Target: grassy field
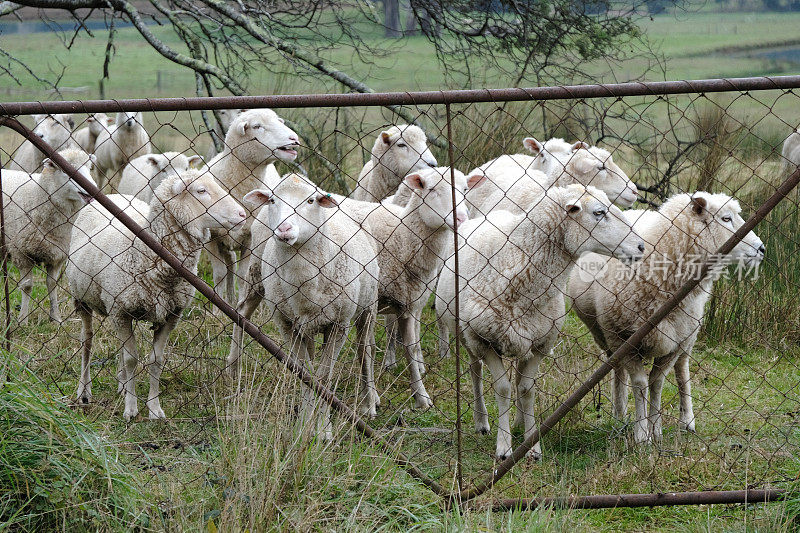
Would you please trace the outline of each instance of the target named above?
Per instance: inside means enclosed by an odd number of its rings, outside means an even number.
[[[13,406],[14,395],[24,395],[32,412],[48,414],[24,419],[23,429],[0,442],[0,456],[14,477],[14,492],[0,486],[0,522],[27,529],[277,530],[662,531],[796,531],[799,497],[787,503],[590,511],[543,509],[528,513],[492,513],[484,510],[444,509],[441,501],[338,417],[335,442],[325,445],[308,438],[297,424],[297,381],[253,342],[247,348],[242,379],[234,384],[222,374],[232,328],[199,296],[171,338],[162,385],[162,404],[170,421],[124,423],[114,375],[116,342],[108,325],[99,326],[94,348],[94,403],[86,408],[72,405],[78,376],[80,327],[62,281],[63,325],[47,323],[44,283],[40,272],[33,291],[38,306],[30,326],[13,328],[13,356],[6,366],[12,382],[0,388],[0,401]],[[543,440],[544,460],[519,464],[479,505],[490,503],[490,498],[737,489],[752,486],[797,487],[800,468],[800,323],[797,312],[800,277],[797,195],[791,196],[757,230],[769,250],[758,279],[718,283],[692,364],[697,434],[677,432],[677,389],[671,376],[664,391],[665,437],[661,446],[635,447],[630,440],[630,423],[611,417],[608,379]],[[695,189],[715,149],[724,155],[707,188],[736,195],[749,215],[780,182],[780,166],[774,150],[798,123],[797,97],[768,92],[715,98],[633,99],[597,102],[597,107],[637,114],[639,121],[608,120],[615,160],[639,183],[651,184],[662,175],[677,152],[676,136],[687,143],[697,139],[696,126],[711,105],[725,107],[727,116],[748,128],[724,142],[705,142],[687,155],[673,180],[673,191]],[[429,371],[425,381],[436,407],[424,413],[412,410],[404,368],[383,371],[384,331],[379,327],[378,383],[383,407],[373,425],[381,435],[441,484],[453,488],[455,476],[456,388],[462,393],[463,471],[468,484],[492,471],[496,413],[493,396],[487,393],[493,432],[485,437],[473,433],[469,378],[456,379],[454,358],[437,358],[434,313],[427,308],[423,328],[423,347]],[[742,56],[725,48],[773,45],[794,34],[800,15],[689,13],[656,17],[643,26],[668,57],[666,79],[790,73],[794,67]],[[565,126],[580,110],[526,104],[453,106],[457,167],[466,170],[501,153],[515,150],[522,134],[542,135],[561,121],[563,135],[579,138],[580,131]],[[301,156],[313,176],[329,188],[337,188],[312,153],[322,154],[342,169],[344,181],[352,185],[377,130],[392,118],[377,111],[353,110],[284,110],[312,140]],[[129,30],[120,30],[107,97],[182,96],[194,94],[194,79],[144,47]],[[599,351],[582,325],[570,314],[561,340],[537,381],[537,415],[541,421],[597,367]],[[105,42],[81,38],[71,52],[61,50],[52,35],[3,36],[3,48],[26,61],[58,72],[65,64],[64,86],[91,88],[77,97],[94,98]],[[411,39],[382,61],[385,70],[353,65],[376,90],[439,89],[444,82],[438,65],[430,58],[424,40]],[[160,113],[146,117],[157,148],[204,151],[208,141],[196,113]],[[47,435],[59,468],[56,479],[18,461],[21,448],[37,434]],[[254,79],[252,93],[319,92],[326,85],[264,76]],[[354,403],[357,369],[352,347],[347,345],[338,364],[336,390],[347,402]],[[4,101],[51,97],[30,85],[20,92],[7,77],[0,79]],[[106,487],[74,509],[72,487],[83,480]],[[443,108],[418,108],[429,131],[444,129]],[[11,308],[19,304],[18,273],[11,267]],[[19,139],[0,131],[0,147],[9,152]],[[91,453],[73,458],[74,442],[91,442]],[[144,368],[139,375],[140,408],[144,408],[147,380]],[[140,349],[145,353],[151,331],[140,326]],[[53,432],[67,420],[74,432]],[[23,455],[29,463],[46,464],[33,455]],[[52,478],[61,483],[49,491],[45,488]],[[265,331],[277,339],[273,325],[265,324]],[[448,154],[438,149],[435,154],[444,163]],[[267,321],[260,311],[255,322]],[[207,264],[200,271],[209,280]]]

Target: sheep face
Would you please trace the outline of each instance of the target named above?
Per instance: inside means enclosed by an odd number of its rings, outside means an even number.
[[[51,197],[62,199],[76,206],[81,206],[92,201],[93,197],[89,195],[87,191],[70,178],[61,168],[48,158],[43,160],[43,168],[40,182]],[[81,150],[73,149],[59,152],[80,174],[94,185],[96,185],[91,175],[92,169],[96,160],[96,156],[87,154]]]
[[[92,135],[97,136],[103,131],[115,123],[115,119],[113,117],[109,117],[104,113],[96,113],[89,116],[86,120],[90,131]]]
[[[481,185],[487,180],[484,174],[475,174],[466,178],[460,171],[453,169],[452,173],[455,180],[455,210],[453,204],[453,192],[451,186],[451,169],[447,167],[436,167],[410,174],[404,178],[405,182],[421,200],[412,200],[409,204],[409,208],[416,210],[423,222],[428,228],[435,229],[447,226],[454,230],[468,219],[468,212],[464,199],[467,192],[471,189]]]
[[[693,194],[686,203],[686,207],[680,215],[691,218],[696,234],[696,244],[703,254],[712,254],[744,224],[739,203],[734,199],[724,194],[712,194],[700,191]],[[748,267],[756,267],[763,259],[766,251],[763,241],[751,230],[734,248],[725,258],[719,258],[723,264],[730,264],[741,263]]]
[[[330,215],[325,211],[338,206],[338,202],[329,194],[322,191],[300,176],[292,174],[287,176],[272,190],[266,188],[253,190],[244,196],[244,200],[256,207],[266,206],[268,210],[267,215],[267,224],[278,241],[289,246],[302,245],[318,233]]]
[[[116,117],[116,123],[118,128],[129,131],[132,131],[138,127],[143,127],[143,116],[141,112],[119,112]]]
[[[587,186],[591,185],[603,191],[614,203],[623,208],[629,207],[637,200],[638,194],[637,188],[621,168],[615,164],[611,155],[608,151],[598,147],[592,147],[587,149],[583,143],[575,143],[582,146],[571,153],[565,167],[566,174],[579,183]]]
[[[293,162],[296,158],[299,145],[299,137],[293,130],[284,124],[284,120],[273,111],[268,109],[257,109],[241,113],[232,123],[225,138],[226,145],[237,153],[237,157],[247,164],[259,164],[279,160],[286,162]]]
[[[377,164],[388,169],[397,176],[404,176],[412,172],[432,167],[436,167],[438,163],[428,147],[426,137],[422,129],[413,125],[401,125],[390,128],[379,135],[373,148],[372,154]]]
[[[152,171],[150,174],[154,178],[159,177],[162,179],[174,175],[179,175],[191,168],[197,168],[202,165],[202,157],[195,155],[188,157],[178,152],[166,152],[162,154],[149,154],[147,157],[147,162],[151,167]]]
[[[208,173],[201,173],[192,169],[164,180],[156,189],[151,204],[162,203],[167,211],[171,213],[180,224],[188,228],[192,232],[199,229],[199,233],[209,229],[231,229],[243,223],[246,218],[246,212],[238,202]]]
[[[559,138],[552,138],[544,143],[542,143],[532,137],[523,139],[523,146],[534,155],[534,161],[530,168],[541,171],[550,176],[559,173],[563,170],[563,164],[560,162],[559,157],[566,157],[569,153],[573,151],[574,146]]]
[[[68,114],[58,114],[54,115],[35,115],[36,126],[33,131],[39,137],[52,147],[58,149],[70,140],[72,131],[74,124],[72,115]]]
[[[643,256],[645,249],[644,241],[632,228],[625,218],[620,209],[613,205],[604,192],[592,186],[571,185],[566,188],[567,194],[563,196],[561,207],[566,214],[565,233],[565,249],[572,257],[576,258],[585,253],[592,252],[607,256],[615,257],[625,263],[630,263],[640,260]]]

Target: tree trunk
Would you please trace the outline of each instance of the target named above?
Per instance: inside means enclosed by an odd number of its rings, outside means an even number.
[[[402,37],[402,30],[400,18],[400,11],[399,0],[383,0],[384,8],[384,14],[385,36],[388,38],[395,38]]]

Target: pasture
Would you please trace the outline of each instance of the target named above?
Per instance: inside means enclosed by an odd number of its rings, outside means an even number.
[[[169,421],[124,423],[115,374],[117,343],[108,324],[99,325],[94,340],[94,402],[87,407],[73,404],[80,362],[80,326],[63,280],[60,284],[63,325],[48,323],[43,273],[36,271],[32,324],[12,327],[12,353],[2,352],[9,381],[0,390],[0,404],[12,413],[22,397],[38,416],[16,417],[0,447],[5,464],[21,464],[22,451],[32,464],[58,464],[61,470],[28,468],[2,473],[10,490],[0,497],[0,516],[19,527],[119,530],[138,526],[146,530],[318,530],[697,531],[789,531],[797,528],[800,461],[800,320],[797,313],[800,270],[797,192],[792,193],[757,229],[768,251],[757,277],[717,283],[691,361],[698,433],[677,431],[678,393],[672,372],[664,389],[665,435],[661,445],[635,446],[629,424],[611,416],[609,378],[542,441],[544,459],[520,463],[490,494],[505,498],[542,496],[736,489],[772,485],[796,490],[793,499],[784,503],[596,510],[542,509],[525,513],[493,513],[484,509],[451,509],[335,414],[335,441],[323,445],[295,430],[300,393],[296,378],[254,342],[247,342],[242,375],[235,382],[223,374],[233,326],[198,294],[170,338],[160,397]],[[781,183],[780,143],[800,121],[797,96],[773,92],[676,97],[655,103],[648,98],[556,104],[454,105],[455,167],[465,171],[503,153],[518,152],[524,135],[597,138],[592,109],[621,107],[630,116],[605,122],[615,160],[640,185],[653,185],[689,142],[698,149],[685,151],[670,182],[670,193],[705,188],[739,198],[747,218]],[[435,406],[426,412],[412,409],[404,361],[391,371],[382,368],[387,344],[383,324],[378,325],[376,378],[383,406],[372,424],[387,441],[445,487],[455,488],[456,390],[460,389],[465,482],[479,481],[492,469],[497,413],[493,397],[487,402],[492,430],[487,436],[474,433],[466,352],[462,353],[461,380],[456,380],[455,357],[438,358],[435,313],[428,304],[422,322],[422,341],[428,372],[424,379]],[[772,45],[776,35],[791,35],[800,15],[689,13],[678,16],[658,16],[643,26],[669,58],[665,79],[789,73],[795,66],[742,56],[721,48]],[[376,134],[393,119],[386,110],[344,109],[280,110],[309,141],[298,158],[315,181],[335,192],[352,188]],[[195,79],[152,53],[123,28],[106,93],[110,98],[193,95]],[[560,404],[599,365],[600,350],[572,311],[552,356],[544,361],[535,387],[538,422]],[[93,98],[105,44],[81,38],[72,51],[52,53],[53,35],[4,36],[3,45],[26,61],[45,62],[54,70],[66,65],[62,86],[93,88],[80,98]],[[383,59],[392,76],[372,75],[369,65],[352,65],[377,90],[436,89],[444,84],[436,62],[418,60],[425,43],[412,38]],[[145,114],[145,121],[157,151],[188,150],[203,154],[209,142],[197,112]],[[355,402],[358,368],[351,334],[336,368],[335,390],[350,406]],[[321,92],[330,86],[264,74],[254,83],[253,93]],[[427,130],[445,134],[444,109],[432,106],[415,108]],[[38,456],[13,447],[15,435],[51,435]],[[0,92],[6,100],[48,99],[42,92],[19,93],[6,78],[0,78]],[[9,277],[12,315],[20,301],[18,272],[12,264]],[[20,139],[4,130],[0,134],[4,162]],[[280,335],[261,309],[253,318],[274,339]],[[76,493],[69,487],[79,478],[91,482],[92,492]],[[140,352],[146,352],[150,330],[139,326]],[[38,492],[29,488],[52,478],[56,488]],[[13,502],[28,501],[19,515],[7,516]],[[76,459],[67,451],[79,442],[87,454]],[[211,269],[204,258],[199,275],[211,283]],[[75,501],[75,511],[42,514]],[[432,149],[442,165],[449,161],[446,150]],[[486,371],[483,383],[490,398],[490,377]],[[334,164],[336,172],[322,165],[321,156]],[[140,377],[140,404],[147,387]],[[523,438],[515,429],[515,446]]]

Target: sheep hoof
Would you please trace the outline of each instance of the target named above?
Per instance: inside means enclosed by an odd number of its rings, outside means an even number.
[[[488,424],[486,425],[482,425],[478,426],[477,425],[475,429],[477,433],[481,435],[485,435],[489,434],[490,430],[490,428]]]
[[[679,425],[680,430],[683,431],[691,433],[696,433],[695,425],[694,420],[690,422],[686,423],[682,421]]]
[[[526,458],[528,461],[535,462],[540,462],[542,459],[542,455],[541,451],[531,450],[526,454]]]
[[[511,450],[507,450],[502,452],[499,451],[495,453],[496,457],[499,461],[503,461],[507,459],[511,454]]]
[[[123,415],[124,419],[126,423],[130,423],[133,419],[135,419],[138,414],[138,410],[133,411],[129,411],[126,409]]]
[[[387,370],[393,370],[397,367],[397,363],[394,361],[385,361],[384,364],[384,368]]]
[[[425,393],[415,397],[415,408],[425,410],[433,407],[433,403],[430,397]]]

